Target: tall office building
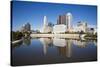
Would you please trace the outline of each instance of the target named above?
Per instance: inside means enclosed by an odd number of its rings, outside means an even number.
[[[66,16],[66,21],[67,29],[69,29],[70,31],[71,27],[72,17],[72,14],[71,13],[67,13]]]
[[[47,33],[52,32],[52,27],[49,26],[48,21],[46,16],[44,16],[43,24],[44,22],[43,27],[43,33]]]
[[[47,24],[48,26],[47,18],[48,17],[44,16],[43,23],[43,32],[47,31],[46,30]]]
[[[44,16],[44,26],[47,26],[48,24],[47,18],[48,17]]]
[[[66,26],[66,15],[59,15],[57,20],[57,24],[65,24]]]
[[[65,24],[67,28],[67,30],[70,30],[71,28],[72,16],[72,14],[70,13],[65,14],[67,15],[59,15],[58,20],[57,18],[57,22],[58,26],[60,24]]]

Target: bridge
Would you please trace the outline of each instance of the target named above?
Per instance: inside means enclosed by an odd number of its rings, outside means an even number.
[[[35,33],[37,34],[32,34],[29,36],[34,37],[52,37],[63,38],[67,38],[76,39],[85,38],[83,37],[87,34],[45,34],[37,33],[39,34]]]

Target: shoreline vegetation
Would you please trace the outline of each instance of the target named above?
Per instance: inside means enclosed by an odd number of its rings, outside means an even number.
[[[50,33],[34,33],[22,32],[16,31],[18,32],[11,31],[11,43],[14,44],[22,41],[23,39],[24,38],[31,37],[35,38],[33,37],[52,37],[65,38],[77,39],[81,39],[80,36],[81,35],[85,34],[84,39],[89,40],[97,40],[97,33],[94,34],[86,33],[72,32],[71,33],[67,32],[58,34]]]
[[[17,32],[11,31],[11,41],[16,41],[22,39],[23,35],[24,36],[22,32],[16,31]]]
[[[90,40],[88,39],[97,40],[97,33],[93,34],[85,34],[87,35],[83,38]]]

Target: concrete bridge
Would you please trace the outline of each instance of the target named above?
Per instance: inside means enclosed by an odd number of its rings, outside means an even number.
[[[76,39],[85,38],[83,37],[87,34],[32,34],[29,36],[34,37],[51,37],[64,38],[69,38]]]

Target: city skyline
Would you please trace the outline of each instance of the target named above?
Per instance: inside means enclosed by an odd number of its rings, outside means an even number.
[[[85,6],[80,5],[64,4],[51,3],[47,3],[33,2],[20,2],[16,1],[12,3],[13,8],[12,9],[12,26],[13,28],[11,29],[15,31],[18,30],[22,27],[22,25],[27,23],[28,21],[31,25],[31,27],[33,30],[42,29],[43,25],[43,20],[44,16],[47,16],[48,22],[50,22],[54,24],[57,24],[57,19],[59,15],[63,15],[68,13],[68,12],[72,13],[73,17],[71,25],[73,25],[77,24],[77,22],[81,21],[85,21],[90,25],[98,26],[97,25],[97,7],[93,6],[87,6],[83,5]]]

